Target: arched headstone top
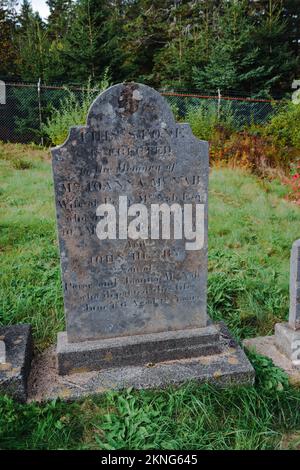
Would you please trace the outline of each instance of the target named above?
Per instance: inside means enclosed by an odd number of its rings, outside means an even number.
[[[71,127],[66,141],[53,149],[53,154],[60,152],[69,145],[92,142],[102,144],[108,141],[118,145],[124,138],[123,145],[137,139],[142,139],[144,143],[155,145],[163,138],[168,145],[177,146],[179,134],[181,138],[181,145],[188,142],[206,147],[207,143],[195,137],[188,123],[176,123],[173,113],[167,101],[160,93],[146,85],[130,82],[115,85],[100,93],[89,108],[85,125]]]
[[[146,85],[130,82],[115,85],[106,90],[99,95],[92,104],[89,110],[87,118],[87,125],[94,130],[98,130],[104,126],[114,127],[127,126],[132,126],[143,127],[141,126],[161,127],[174,126],[175,122],[173,114],[166,100],[162,97],[160,93]]]

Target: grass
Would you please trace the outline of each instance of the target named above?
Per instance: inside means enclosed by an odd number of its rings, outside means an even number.
[[[113,393],[75,403],[54,402],[44,405],[21,405],[5,397],[0,397],[0,448],[44,449],[48,448],[177,449],[251,449],[298,448],[300,444],[300,390],[289,385],[282,373],[267,360],[255,355],[250,355],[257,372],[256,387],[221,390],[205,385],[200,387],[192,383],[176,389],[149,391]],[[299,237],[299,224],[300,208],[284,199],[287,189],[276,181],[266,182],[242,171],[222,168],[211,170],[210,181],[209,232],[209,272],[208,295],[209,314],[216,319],[223,319],[238,339],[255,335],[272,333],[275,322],[285,319],[288,313],[289,252],[292,242]],[[33,147],[1,144],[0,149],[0,258],[1,287],[0,298],[0,323],[5,324],[28,321],[32,323],[36,348],[42,350],[56,340],[56,333],[64,328],[63,308],[56,232],[51,168],[47,151]],[[29,165],[15,164],[16,160],[26,161]]]
[[[52,402],[42,406],[34,404],[24,405],[18,404],[5,397],[0,397],[0,448],[5,449],[179,449],[183,450],[200,449],[261,449],[300,448],[300,391],[285,384],[281,387],[271,388],[266,387],[265,372],[258,358],[255,363],[258,376],[256,387],[219,389],[206,385],[198,386],[193,383],[174,389],[151,391],[137,391],[110,392],[101,397],[87,399],[74,403]],[[269,374],[274,369],[277,376],[277,372],[269,363],[268,368]]]

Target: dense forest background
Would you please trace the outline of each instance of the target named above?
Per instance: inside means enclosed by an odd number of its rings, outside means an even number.
[[[272,96],[279,97],[290,91],[293,79],[300,78],[300,0],[294,0],[151,0],[47,0],[50,10],[50,15],[46,22],[33,10],[29,0],[24,0],[18,13],[16,7],[18,3],[14,0],[0,0],[0,78],[36,82],[40,77],[44,83],[62,82],[66,84],[83,84],[90,78],[96,85],[107,68],[112,82],[134,80],[146,83],[159,88],[214,91],[219,89],[223,92],[265,97]]]

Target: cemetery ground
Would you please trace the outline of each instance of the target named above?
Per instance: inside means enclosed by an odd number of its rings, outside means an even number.
[[[256,371],[255,387],[219,389],[211,386],[191,383],[167,390],[110,392],[102,396],[71,403],[58,401],[45,404],[19,404],[6,397],[0,396],[0,449],[235,449],[251,449],[300,448],[300,389],[288,382],[286,376],[267,359],[251,353],[250,359]],[[237,339],[273,333],[274,324],[287,319],[288,311],[289,256],[292,242],[299,237],[300,207],[286,199],[289,189],[277,180],[260,179],[242,169],[212,168],[210,175],[208,313],[215,320],[223,320]],[[49,151],[32,146],[0,144],[0,220],[1,284],[0,317],[3,324],[30,322],[33,327],[36,348],[40,351],[56,341],[56,333],[64,329],[64,323],[58,249],[56,235],[53,187]]]

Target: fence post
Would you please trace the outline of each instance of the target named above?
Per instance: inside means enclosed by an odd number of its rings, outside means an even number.
[[[39,117],[40,131],[42,131],[42,115],[41,98],[41,78],[39,78],[37,86],[38,95],[38,99]],[[41,136],[41,145],[45,144],[44,143],[42,133]]]
[[[220,116],[221,102],[221,92],[219,88],[218,89],[218,102],[217,111],[218,121],[220,120]]]

